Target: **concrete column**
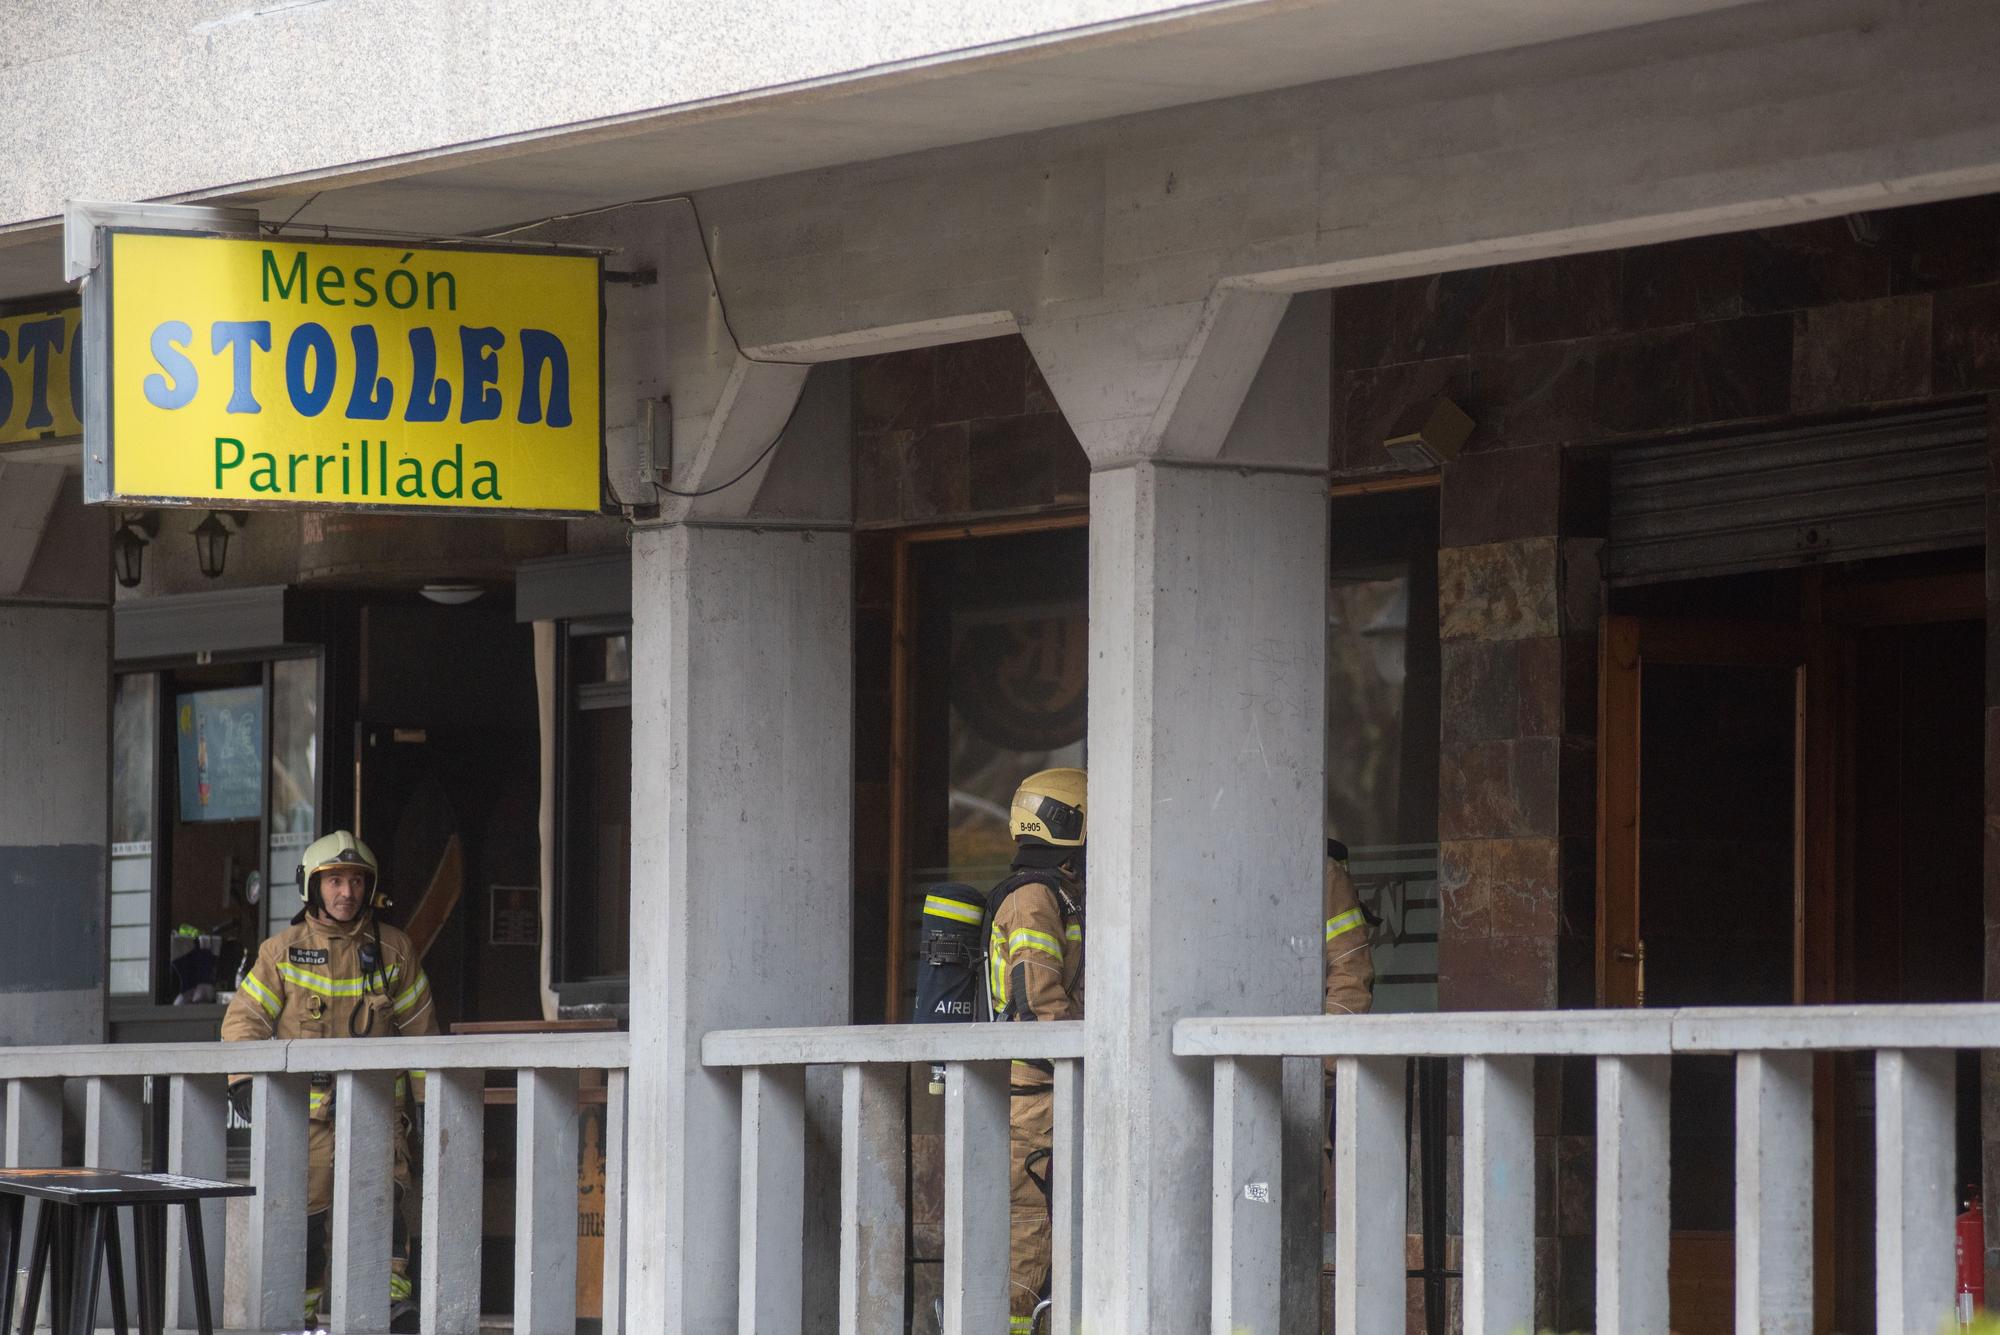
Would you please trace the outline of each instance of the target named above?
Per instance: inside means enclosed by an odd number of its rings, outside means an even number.
[[[1085,1328],[1193,1333],[1208,1323],[1210,1097],[1206,1064],[1170,1055],[1171,1024],[1181,1015],[1307,1014],[1316,1010],[1319,950],[1307,888],[1320,874],[1323,811],[1324,619],[1327,500],[1318,476],[1197,469],[1141,462],[1092,477],[1090,981],[1086,1026]]]
[[[106,607],[0,605],[0,921],[10,925],[0,936],[0,1046],[99,1042],[104,1036],[103,988],[106,950],[108,755],[110,624]]]
[[[1210,1318],[1212,1094],[1209,1063],[1176,1059],[1169,1050],[1173,1021],[1185,1015],[1314,1014],[1319,1005],[1324,797],[1325,614],[1328,504],[1325,488],[1329,310],[1324,298],[1233,293],[1201,310],[1130,311],[1023,330],[1048,382],[1091,457],[1091,570],[1089,992],[1086,1011],[1083,1329],[1171,1334],[1207,1330]],[[1259,1262],[1280,1272],[1277,1248]]]
[[[705,1335],[737,1329],[740,1077],[701,1066],[701,1037],[723,1028],[842,1024],[850,1016],[851,544],[837,511],[848,502],[845,485],[819,493],[820,519],[804,501],[783,508],[788,518],[710,514],[634,533],[632,1042],[627,1307],[636,1328]],[[760,497],[792,488],[845,450],[844,381],[819,375],[793,420],[803,436],[782,446],[766,476],[747,482]]]

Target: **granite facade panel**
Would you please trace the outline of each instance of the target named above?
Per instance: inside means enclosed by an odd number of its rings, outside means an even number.
[[[1746,313],[1789,311],[1848,302],[1865,301],[1889,295],[1892,264],[1888,247],[1858,239],[1853,228],[1840,217],[1789,227],[1748,232],[1744,265],[1744,309]]]
[[[1636,333],[1601,341],[1595,360],[1594,417],[1597,430],[1601,435],[1626,435],[1672,431],[1687,427],[1693,421],[1697,362],[1695,326],[1689,325]]]
[[[2000,282],[2000,195],[1988,195],[1874,215],[1887,223],[1891,253],[1891,290],[1896,293],[1935,291]]]
[[[1467,445],[1468,450],[1570,444],[1588,440],[1592,433],[1595,386],[1595,344],[1586,339],[1510,348],[1474,356],[1470,364],[1469,402],[1463,405],[1478,425]]]
[[[1828,411],[1851,405],[1914,400],[1930,394],[1932,381],[1932,296],[1921,294],[1805,310],[1795,317],[1792,404],[1798,412]]]
[[[1742,314],[1746,242],[1743,235],[1731,233],[1636,248],[1623,251],[1623,329],[1635,331],[1702,321],[1726,320]]]
[[[1052,507],[1060,503],[1078,504],[1087,494],[1088,463],[1065,419],[1058,412],[976,420],[967,424],[970,474],[970,510],[985,513]]]
[[[1485,268],[1397,280],[1350,289],[1357,296],[1336,311],[1332,333],[1333,367],[1351,371],[1498,349],[1506,342],[1506,305],[1499,269]]]
[[[1557,918],[1557,894],[1560,853],[1559,841],[1551,836],[1452,840],[1440,845],[1439,880],[1442,914],[1448,934],[1470,937],[1554,935]]]
[[[1559,637],[1542,637],[1516,641],[1518,660],[1516,732],[1521,736],[1560,736],[1563,732],[1566,688],[1567,640]]]
[[[858,359],[854,362],[855,522],[865,527],[888,527],[1080,507],[1088,501],[1088,461],[1021,338],[1010,336]]]
[[[1519,725],[1522,707],[1520,646],[1533,641],[1461,639],[1442,644],[1441,685],[1441,740],[1446,749],[1470,742],[1503,740],[1522,734]]]
[[[1023,339],[1006,336],[945,345],[935,348],[935,410],[941,420],[978,420],[1019,416],[1024,412],[1028,365],[1032,360]]]
[[[1479,546],[1557,532],[1562,491],[1563,453],[1557,446],[1466,454],[1447,465],[1447,477],[1440,499],[1440,538],[1444,546]]]
[[[2000,283],[1940,292],[1933,297],[1933,387],[1938,394],[2000,390]]]
[[[863,433],[916,428],[939,419],[935,393],[936,348],[925,348],[860,359],[855,364],[852,393],[855,431]]]
[[[1477,840],[1555,834],[1559,801],[1560,742],[1553,738],[1523,738],[1510,740],[1474,743],[1450,749],[1440,776],[1439,836],[1441,840]]]
[[[1790,410],[1792,385],[1793,319],[1785,315],[1769,315],[1708,322],[1695,326],[1696,393],[1692,412],[1696,420],[1718,422],[1781,416]]]
[[[1618,331],[1623,325],[1622,259],[1618,251],[1600,251],[1551,258],[1507,267],[1507,330],[1509,345],[1601,337]]]
[[[860,524],[889,522],[901,517],[904,465],[904,446],[909,433],[903,431],[857,434],[854,443],[853,499],[856,522]]]
[[[1440,940],[1440,990],[1451,995],[1450,1009],[1467,1011],[1546,1010],[1554,1007],[1554,941],[1544,937],[1445,937]]]
[[[1537,537],[1470,547],[1445,547],[1439,553],[1440,631],[1442,638],[1524,639],[1558,634],[1557,538]]]

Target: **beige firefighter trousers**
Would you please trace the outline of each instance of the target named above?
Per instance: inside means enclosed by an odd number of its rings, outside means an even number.
[[[1011,1193],[1010,1335],[1024,1335],[1051,1271],[1051,1220],[1048,1198],[1028,1172],[1030,1155],[1052,1148],[1053,1089],[1045,1089],[1032,1094],[1015,1094],[1010,1101]],[[1048,1180],[1049,1160],[1044,1152],[1033,1165],[1041,1180]]]

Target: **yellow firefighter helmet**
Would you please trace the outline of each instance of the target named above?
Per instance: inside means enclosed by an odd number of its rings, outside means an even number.
[[[365,876],[370,905],[383,908],[389,902],[379,891],[379,865],[371,849],[356,836],[347,831],[337,830],[324,835],[305,848],[298,870],[301,899],[309,905],[314,902],[317,879],[321,873],[337,869],[361,872]]]
[[[1021,782],[1012,801],[1010,827],[1016,842],[1066,848],[1081,848],[1086,838],[1087,778],[1085,770],[1074,768],[1053,768],[1035,773]]]

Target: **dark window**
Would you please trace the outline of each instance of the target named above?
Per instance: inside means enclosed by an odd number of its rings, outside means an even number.
[[[154,989],[153,962],[155,811],[157,801],[158,709],[158,675],[153,673],[127,673],[115,677],[113,715],[110,985],[111,994],[150,998]]]
[[[1435,489],[1335,499],[1331,515],[1327,661],[1327,831],[1347,844],[1357,890],[1382,922],[1375,935],[1377,1011],[1434,1010],[1437,1003],[1437,827],[1439,762],[1440,654],[1437,602],[1438,498]]]
[[[567,622],[561,642],[563,707],[560,738],[559,935],[555,974],[557,983],[574,993],[576,985],[624,980],[629,974],[631,745],[630,626]]]

